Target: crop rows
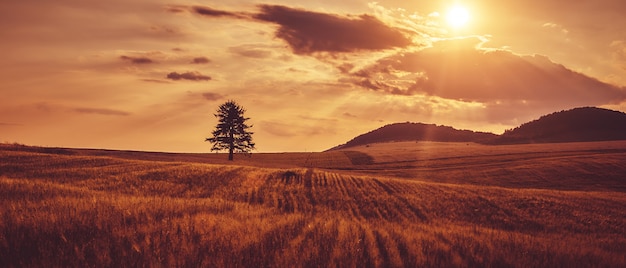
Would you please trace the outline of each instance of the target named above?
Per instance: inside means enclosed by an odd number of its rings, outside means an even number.
[[[277,169],[173,162],[147,162],[104,157],[53,155],[37,153],[0,151],[0,266],[191,266],[280,267],[303,266],[379,267],[460,266],[625,266],[626,196],[620,192],[571,192],[430,183],[369,176],[360,176],[308,168]]]

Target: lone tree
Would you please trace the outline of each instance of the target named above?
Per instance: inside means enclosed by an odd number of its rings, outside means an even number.
[[[229,150],[229,155],[228,160],[232,161],[234,153],[239,152],[248,153],[253,149],[255,145],[252,141],[252,132],[246,131],[253,126],[249,126],[244,122],[250,119],[243,116],[245,110],[234,101],[230,100],[219,106],[217,113],[213,115],[218,118],[218,123],[215,130],[212,132],[213,137],[205,139],[213,144],[211,151]]]

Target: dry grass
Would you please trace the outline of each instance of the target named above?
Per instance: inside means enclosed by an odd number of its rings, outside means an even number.
[[[538,165],[547,158],[524,160],[509,153],[512,174],[494,173],[492,165],[480,172],[480,159],[469,157],[449,161],[470,166],[472,176],[459,185],[462,176],[452,177],[458,170],[441,168],[436,177],[451,176],[452,183],[439,183],[417,177],[391,178],[381,170],[365,168],[380,165],[395,166],[375,152],[362,150],[360,154],[338,152],[314,155],[315,161],[328,169],[298,168],[304,159],[278,154],[258,158],[281,158],[280,169],[261,166],[254,157],[243,165],[149,161],[107,156],[96,156],[76,152],[60,154],[11,149],[0,152],[0,267],[96,266],[289,267],[297,266],[386,267],[461,266],[532,267],[626,267],[626,195],[623,191],[607,190],[607,185],[625,186],[623,180],[606,183],[592,191],[583,189],[587,180],[561,176],[560,172],[567,167],[597,169],[596,176],[612,174],[626,165],[618,152],[610,151],[600,159],[576,158],[574,153],[551,157],[548,165]],[[551,175],[544,169],[546,183],[537,183],[540,187],[527,187],[514,183],[517,175],[522,182],[532,179],[522,176],[522,162],[528,169],[555,166]],[[574,185],[565,191],[557,181],[562,181]],[[415,166],[423,174],[430,166]],[[374,175],[352,175],[358,172],[369,172]],[[584,155],[590,150],[580,149],[578,155]],[[347,172],[346,168],[361,169]]]
[[[345,167],[339,169],[348,170],[350,174],[362,174],[434,182],[494,186],[525,189],[530,188],[589,191],[615,191],[626,192],[626,141],[514,145],[491,146],[471,143],[405,142],[379,144],[350,148],[351,153],[357,152],[371,157],[371,164]]]

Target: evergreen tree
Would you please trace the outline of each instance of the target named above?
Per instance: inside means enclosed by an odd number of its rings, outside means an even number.
[[[212,132],[213,137],[205,139],[213,144],[211,151],[215,151],[228,150],[229,154],[228,160],[233,161],[233,154],[239,152],[248,153],[253,149],[255,145],[252,141],[252,135],[254,133],[247,130],[252,127],[244,122],[251,118],[244,117],[245,110],[234,101],[230,100],[219,106],[217,113],[213,115],[218,118],[218,123],[215,130]]]

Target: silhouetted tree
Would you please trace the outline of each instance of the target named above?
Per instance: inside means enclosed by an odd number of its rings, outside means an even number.
[[[219,106],[217,113],[213,115],[218,118],[218,123],[215,130],[212,132],[213,137],[205,139],[213,144],[211,151],[215,151],[228,150],[229,154],[228,160],[233,161],[233,154],[239,152],[248,153],[253,149],[255,145],[252,141],[252,135],[254,133],[247,130],[252,127],[245,123],[249,118],[244,117],[245,110],[234,101],[230,100]]]

